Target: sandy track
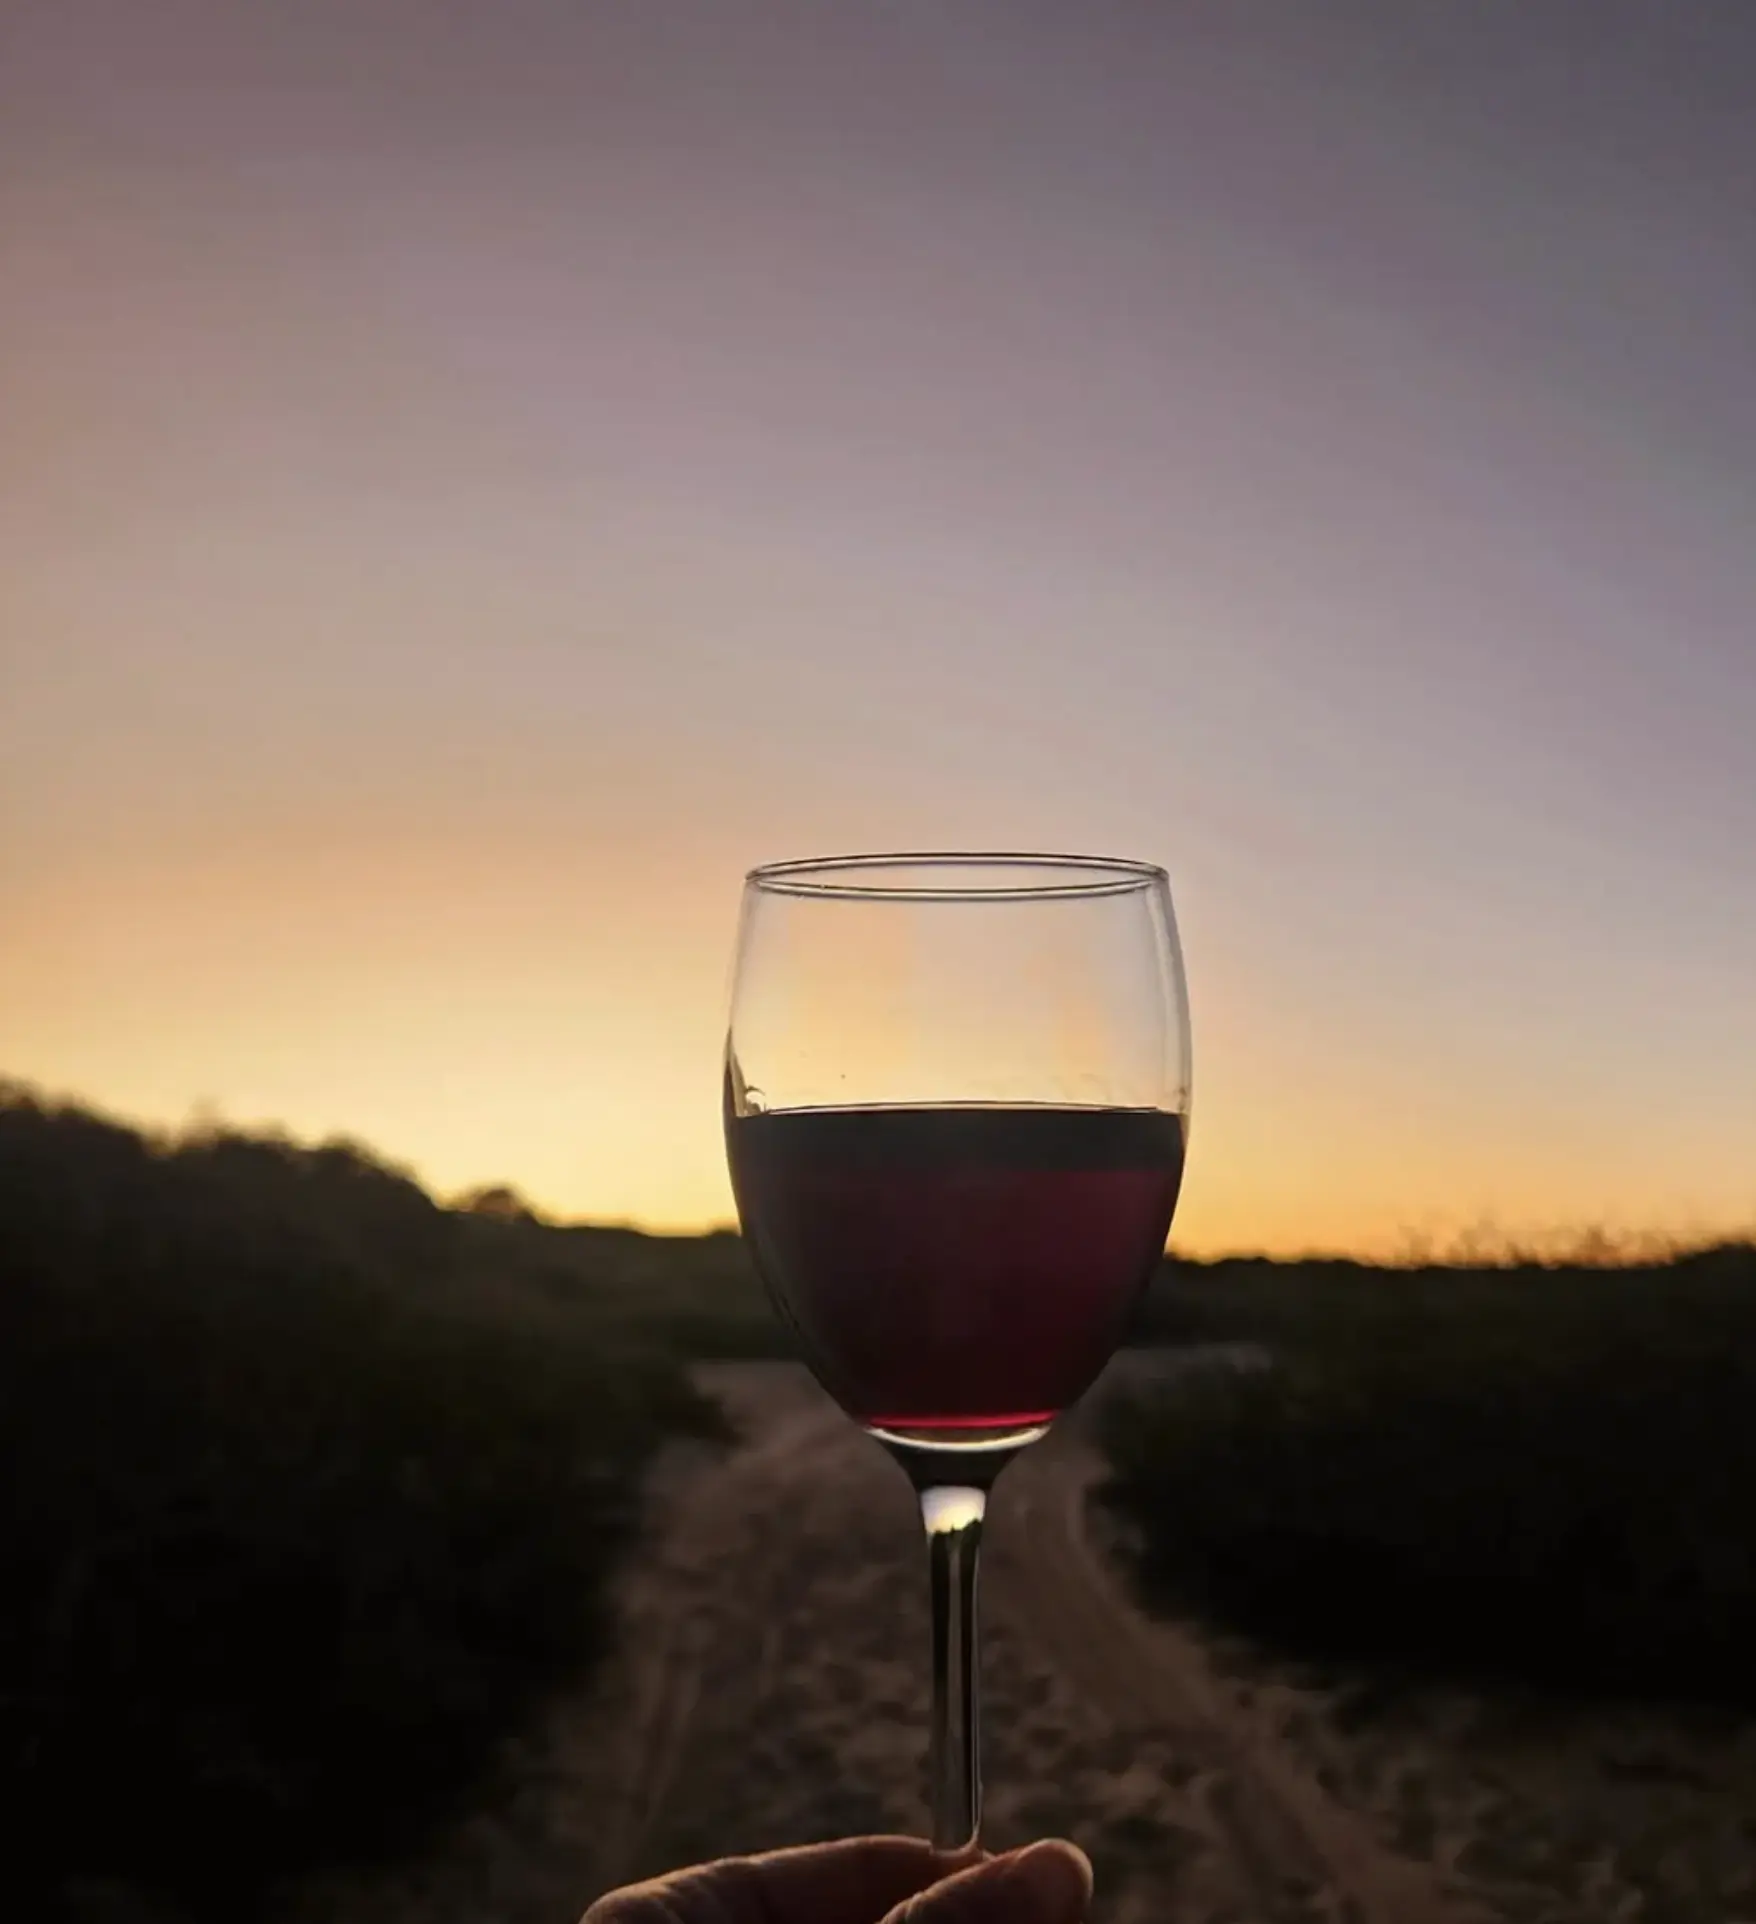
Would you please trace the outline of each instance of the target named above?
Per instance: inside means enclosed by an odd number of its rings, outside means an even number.
[[[877,1828],[922,1831],[927,1629],[924,1572],[912,1495],[895,1467],[789,1365],[721,1365],[705,1374],[740,1423],[743,1442],[725,1456],[682,1458],[660,1483],[650,1535],[623,1583],[623,1648],[596,1691],[562,1704],[507,1766],[508,1792],[423,1865],[395,1877],[308,1892],[288,1918],[311,1924],[565,1924],[602,1888],[706,1855]],[[1105,1924],[1174,1915],[1188,1924],[1469,1924],[1481,1917],[1429,1867],[1395,1856],[1376,1825],[1331,1798],[1236,1687],[1214,1675],[1193,1638],[1142,1617],[1090,1540],[1084,1518],[1098,1459],[1072,1430],[1031,1451],[1002,1480],[990,1517],[983,1583],[989,1842],[997,1847],[1051,1830],[1077,1838],[1093,1856]]]
[[[675,1514],[669,1560],[655,1582],[630,1586],[641,1625],[641,1713],[624,1729],[626,1800],[606,1834],[594,1881],[603,1886],[697,1852],[833,1831],[860,1817],[919,1827],[925,1619],[911,1503],[893,1467],[789,1372],[723,1372],[719,1383],[747,1426],[747,1446],[699,1483]],[[1338,1805],[1207,1665],[1193,1639],[1143,1619],[1095,1550],[1084,1524],[1087,1494],[1100,1466],[1089,1446],[1070,1433],[1026,1456],[999,1485],[989,1535],[983,1591],[989,1643],[990,1831],[996,1842],[1045,1827],[1079,1834],[1099,1860],[1109,1911],[1154,1909],[1174,1895],[1185,1914],[1281,1921],[1349,1918],[1361,1924],[1460,1924],[1480,1916],[1426,1868],[1393,1855],[1366,1820]],[[865,1796],[871,1807],[837,1823],[833,1807]]]

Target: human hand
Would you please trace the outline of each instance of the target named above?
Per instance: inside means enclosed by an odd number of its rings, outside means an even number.
[[[1074,1845],[1051,1839],[999,1856],[939,1853],[915,1839],[873,1836],[712,1862],[608,1893],[588,1909],[581,1924],[1081,1924],[1093,1889],[1089,1861]]]

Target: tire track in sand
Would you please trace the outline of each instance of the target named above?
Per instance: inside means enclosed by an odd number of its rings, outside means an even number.
[[[778,1545],[765,1541],[784,1518],[783,1495],[844,1418],[808,1400],[775,1415],[766,1398],[752,1398],[736,1370],[714,1371],[712,1386],[746,1427],[745,1441],[728,1456],[702,1467],[653,1528],[653,1543],[624,1585],[622,1659],[631,1686],[610,1772],[611,1794],[600,1801],[602,1828],[595,1886],[606,1890],[634,1875],[643,1845],[664,1808],[687,1750],[691,1729],[717,1651],[736,1625],[769,1600]]]
[[[1366,1819],[1336,1802],[1299,1764],[1272,1726],[1252,1716],[1217,1679],[1195,1639],[1176,1626],[1148,1619],[1129,1598],[1090,1540],[1085,1524],[1088,1494],[1104,1472],[1101,1459],[1085,1439],[1067,1432],[1010,1471],[995,1493],[996,1521],[1016,1526],[995,1534],[1014,1551],[1000,1577],[1057,1666],[1106,1711],[1119,1730],[1164,1737],[1206,1777],[1205,1810],[1226,1844],[1253,1914],[1266,1921],[1334,1916],[1358,1924],[1491,1924],[1491,1912],[1443,1886],[1433,1867],[1399,1856],[1377,1837]]]

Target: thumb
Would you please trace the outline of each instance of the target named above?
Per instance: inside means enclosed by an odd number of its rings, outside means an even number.
[[[1093,1892],[1091,1863],[1077,1846],[1061,1840],[1048,1840],[974,1865],[904,1900],[886,1915],[881,1924],[1080,1924]]]

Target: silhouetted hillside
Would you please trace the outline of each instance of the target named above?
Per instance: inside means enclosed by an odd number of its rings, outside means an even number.
[[[346,1144],[312,1149],[220,1132],[164,1142],[12,1088],[0,1095],[0,1617],[0,1795],[8,1814],[8,1887],[35,1917],[55,1914],[81,1879],[116,1878],[234,1920],[279,1876],[334,1856],[397,1845],[442,1812],[536,1695],[594,1654],[604,1576],[634,1521],[641,1464],[667,1431],[715,1434],[717,1423],[630,1305],[660,1313],[667,1283],[640,1284],[654,1260],[643,1239],[440,1209],[415,1183]],[[704,1277],[728,1263],[725,1248],[694,1247]]]

